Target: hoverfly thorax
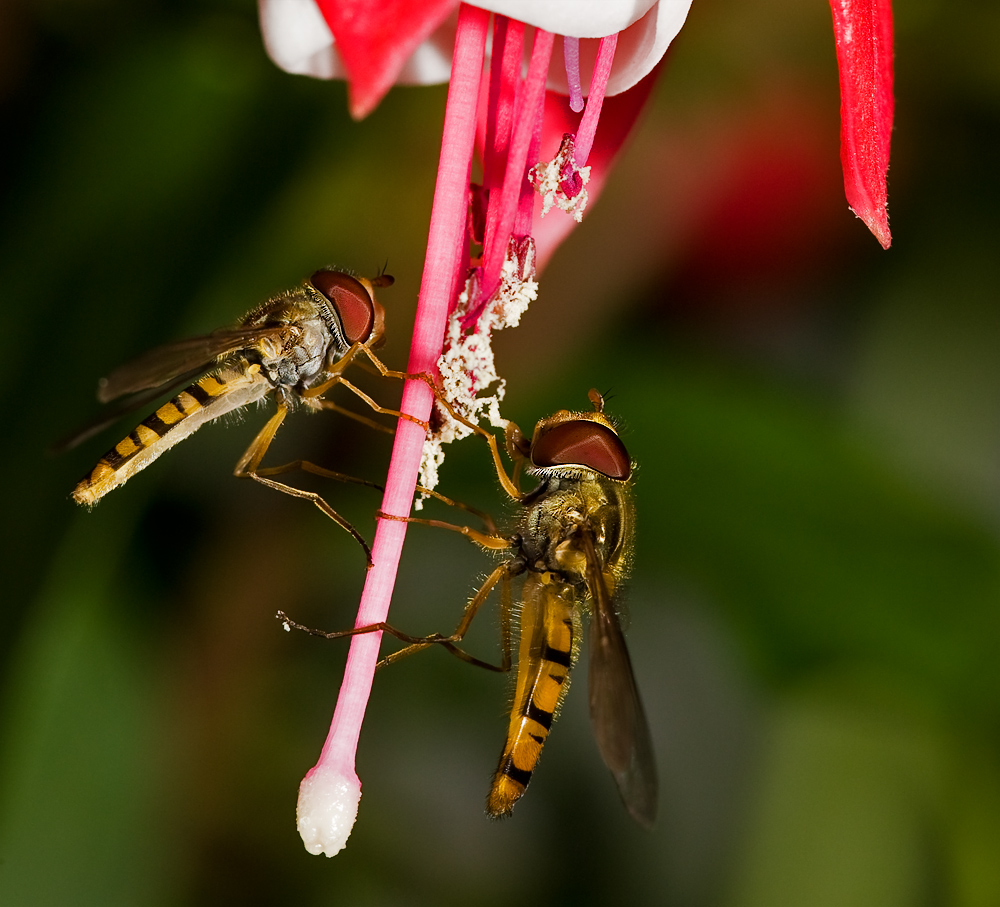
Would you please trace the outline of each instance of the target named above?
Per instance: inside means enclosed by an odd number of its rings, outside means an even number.
[[[332,369],[355,344],[378,345],[384,334],[384,309],[375,301],[372,283],[346,273],[327,268],[315,272],[302,286],[262,305],[247,315],[241,324],[249,328],[283,328],[279,333],[263,339],[249,351],[248,362],[259,365],[263,376],[276,388],[294,389],[300,393],[325,380]]]
[[[240,352],[249,365],[258,365],[264,378],[276,389],[306,389],[324,370],[325,359],[332,339],[329,331],[314,307],[294,293],[262,313],[250,313],[242,324],[249,328],[281,328],[273,334],[262,337],[259,341]]]
[[[539,478],[539,484],[524,500],[527,508],[523,515],[521,543],[527,569],[553,573],[563,581],[575,585],[586,583],[587,558],[579,533],[587,533],[604,566],[607,579],[615,586],[625,573],[630,559],[634,519],[630,485],[632,465],[629,455],[610,420],[601,412],[579,413],[562,410],[536,424],[528,454],[529,461],[528,474]]]

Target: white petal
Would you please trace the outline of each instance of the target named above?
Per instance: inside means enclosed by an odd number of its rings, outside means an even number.
[[[555,34],[584,38],[599,38],[622,31],[640,19],[656,4],[656,0],[477,0],[474,5],[546,30]]]
[[[266,49],[273,62],[287,72],[327,79],[343,78],[345,74],[329,28],[314,0],[259,0],[258,4],[260,23]]]
[[[685,22],[692,0],[659,0],[637,21],[620,31],[611,73],[606,90],[608,97],[627,91],[649,73],[661,59]],[[580,72],[584,95],[589,93],[590,79],[596,58],[599,39],[584,37],[580,42]],[[568,94],[562,50],[557,45],[548,74],[547,89]]]
[[[585,95],[588,91],[599,38],[619,31],[616,54],[606,93],[613,96],[632,87],[653,69],[683,25],[692,0],[511,0],[480,0],[477,5],[559,34],[580,37],[581,77]],[[271,59],[285,71],[322,78],[342,78],[346,76],[335,47],[333,37],[314,0],[259,0],[260,21],[266,47]],[[403,84],[434,84],[448,80],[455,29],[454,14],[423,43],[405,64],[397,80]],[[557,46],[550,69],[547,88],[568,93],[562,56]]]
[[[347,74],[336,48],[334,38],[315,0],[258,0],[259,17],[266,50],[273,62],[287,72],[325,79],[346,78]],[[449,81],[457,18],[457,13],[451,16],[419,47],[405,64],[396,81],[401,84],[437,84]]]

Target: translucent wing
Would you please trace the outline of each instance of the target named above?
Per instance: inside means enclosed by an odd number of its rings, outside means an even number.
[[[54,455],[64,453],[103,431],[124,416],[158,397],[163,396],[188,384],[206,370],[203,365],[189,371],[177,375],[171,383],[153,387],[133,394],[126,399],[120,400],[112,406],[107,407],[101,414],[51,445],[48,449],[48,453]]]
[[[621,798],[631,815],[646,828],[651,828],[656,818],[658,793],[656,764],[648,722],[640,699],[622,630],[603,576],[602,567],[591,538],[586,537],[585,544],[588,563],[587,583],[593,599],[593,612],[590,636],[589,697],[591,721],[601,756],[615,778]]]
[[[153,349],[120,367],[99,382],[97,398],[103,403],[118,401],[94,419],[50,446],[48,453],[58,454],[73,448],[99,433],[122,417],[155,399],[190,383],[212,367],[220,356],[259,344],[262,340],[280,337],[288,325],[251,328],[220,329],[211,334],[164,345]]]
[[[209,368],[219,356],[259,344],[263,339],[280,337],[288,325],[253,328],[220,329],[208,335],[180,341],[155,348],[118,368],[100,381],[97,395],[100,402],[106,403],[127,394],[158,388],[176,382],[181,375],[189,377]]]

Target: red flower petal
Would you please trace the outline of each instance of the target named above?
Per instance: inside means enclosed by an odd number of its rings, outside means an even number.
[[[831,0],[841,89],[841,153],[847,199],[852,209],[866,224],[885,249],[891,242],[886,206],[887,202],[886,174],[888,168],[894,103],[893,92],[893,33],[891,0]]]
[[[458,0],[359,0],[317,0],[318,5],[334,36],[338,53],[349,75],[349,105],[352,116],[360,120],[372,111],[393,84],[401,70],[416,49],[460,5]]]

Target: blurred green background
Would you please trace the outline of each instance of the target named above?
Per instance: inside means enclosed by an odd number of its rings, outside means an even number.
[[[5,407],[2,679],[0,755],[0,905],[402,904],[617,903],[790,907],[1000,904],[1000,316],[998,289],[999,10],[992,2],[924,0],[896,5],[897,113],[889,187],[894,246],[885,253],[845,206],[838,154],[839,104],[829,8],[822,0],[696,0],[647,115],[599,201],[543,274],[540,298],[517,330],[497,339],[499,368],[509,381],[507,414],[525,428],[560,407],[585,407],[588,387],[604,390],[638,466],[639,525],[629,640],[658,750],[662,789],[659,827],[647,835],[628,820],[592,742],[586,714],[584,664],[528,794],[509,822],[489,823],[482,806],[504,733],[505,681],[433,651],[378,675],[360,746],[361,812],[347,850],[331,861],[305,854],[293,824],[297,782],[319,755],[341,676],[347,646],[280,631],[274,611],[333,630],[351,625],[363,577],[361,552],[314,508],[229,476],[265,414],[204,429],[87,514],[67,497],[76,480],[132,425],[123,425],[55,460],[45,446],[96,413],[95,379],[145,347],[229,323],[260,300],[329,262],[372,274],[388,260],[389,364],[405,363],[435,177],[444,89],[395,89],[364,123],[346,117],[344,85],[288,77],[265,59],[250,0],[10,0],[0,8],[0,89],[5,130],[0,247]],[[414,634],[449,629],[491,561],[459,537],[414,527],[405,550],[392,620]],[[384,473],[390,441],[328,413],[286,422],[269,462],[302,457],[376,480]],[[450,454],[441,490],[501,514],[503,503],[483,450],[471,440]],[[378,494],[308,480],[370,537]],[[495,612],[480,618],[469,646],[488,657],[498,646]],[[371,383],[374,394],[391,403],[399,389]]]

